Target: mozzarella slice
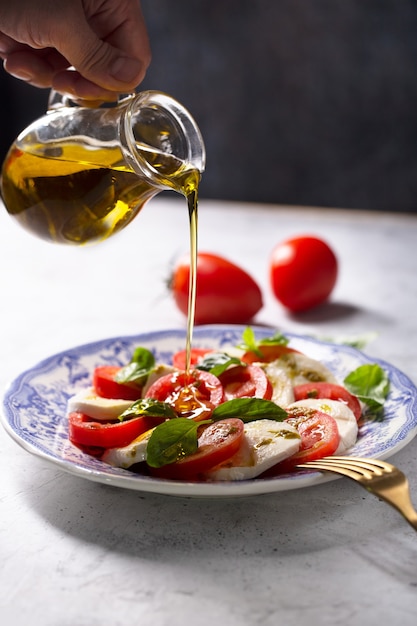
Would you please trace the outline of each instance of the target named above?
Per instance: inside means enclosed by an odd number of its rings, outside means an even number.
[[[300,438],[296,429],[288,423],[264,419],[251,422],[244,425],[245,440],[241,450],[225,464],[212,471],[207,473],[207,478],[211,480],[223,481],[236,480],[245,480],[254,478],[281,461],[298,451],[300,443]]]
[[[68,400],[68,413],[78,411],[83,413],[89,417],[100,421],[104,421],[117,419],[119,415],[133,404],[132,400],[109,399],[98,396],[94,391],[93,386],[82,390]]]
[[[294,398],[293,387],[307,382],[312,382],[323,381],[337,383],[336,379],[330,370],[320,362],[301,353],[293,352],[284,354],[277,360],[267,363],[257,363],[257,365],[263,368],[273,387],[272,401],[284,408],[294,402]]]
[[[295,352],[291,352],[282,355],[276,362],[284,368],[288,376],[291,380],[294,386],[305,383],[322,381],[336,383],[338,383],[332,372],[322,363],[302,353]]]
[[[144,398],[148,390],[154,382],[155,382],[160,378],[171,373],[178,371],[175,367],[165,364],[158,364],[150,373],[142,390],[142,397]]]
[[[308,399],[300,400],[292,404],[287,408],[298,407],[303,407],[318,410],[331,416],[336,420],[340,436],[340,442],[335,454],[344,454],[348,449],[354,445],[357,439],[358,431],[357,421],[351,409],[344,403],[339,401],[324,399],[313,399]]]
[[[294,402],[294,395],[292,382],[285,368],[280,365],[278,360],[270,363],[263,364],[263,368],[272,386],[273,390],[271,400],[279,406],[283,408]]]
[[[233,358],[241,359],[244,354],[245,354],[246,350],[243,349],[235,346],[228,346],[228,347],[222,350],[221,351]]]
[[[125,447],[107,449],[102,458],[103,461],[114,467],[118,467],[126,469],[136,463],[142,462],[146,460],[146,451],[148,442],[153,430],[153,428],[138,437]]]

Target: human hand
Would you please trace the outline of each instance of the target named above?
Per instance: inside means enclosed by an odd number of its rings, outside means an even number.
[[[4,68],[10,74],[38,87],[51,87],[78,100],[91,101],[115,101],[119,94],[133,91],[143,79],[150,61],[150,50],[147,32],[140,5],[140,0],[0,0],[0,58],[4,58]]]

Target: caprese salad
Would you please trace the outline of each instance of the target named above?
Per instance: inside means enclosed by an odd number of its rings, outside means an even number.
[[[249,326],[244,331],[241,344],[220,352],[211,348],[192,348],[190,368],[186,371],[186,350],[175,353],[171,363],[157,363],[152,352],[144,347],[137,347],[126,366],[99,365],[92,373],[91,386],[76,393],[68,402],[69,440],[76,446],[111,465],[163,479],[194,481],[228,481],[280,475],[291,471],[299,464],[329,455],[347,453],[357,440],[360,420],[366,411],[379,412],[390,389],[387,374],[376,364],[362,365],[339,382],[325,365],[290,346],[287,338],[280,333],[259,341]]]

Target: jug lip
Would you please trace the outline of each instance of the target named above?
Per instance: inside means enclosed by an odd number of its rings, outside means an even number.
[[[155,183],[159,183],[161,187],[167,188],[167,177],[161,175],[143,155],[138,151],[132,123],[132,119],[136,112],[143,108],[159,110],[173,119],[185,142],[188,153],[186,159],[167,151],[166,154],[171,154],[186,166],[188,165],[202,173],[205,167],[205,148],[202,135],[196,122],[187,109],[171,96],[163,92],[155,90],[148,90],[133,94],[129,94],[119,103],[125,106],[125,111],[120,120],[120,134],[123,139],[122,146],[126,144],[125,151],[125,156],[133,167],[138,169]]]

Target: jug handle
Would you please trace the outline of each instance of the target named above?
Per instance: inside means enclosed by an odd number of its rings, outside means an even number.
[[[62,94],[52,89],[49,95],[47,112],[52,112],[62,108],[81,106],[81,105],[74,101],[67,95]],[[137,95],[134,91],[133,93],[120,94],[117,102],[107,103],[102,106],[110,106],[112,107],[117,106],[122,103],[124,103],[133,98]]]
[[[50,92],[48,100],[48,106],[47,111],[49,112],[54,111],[58,109],[67,107],[74,106],[74,103],[70,100],[69,96],[62,94],[52,89]]]

